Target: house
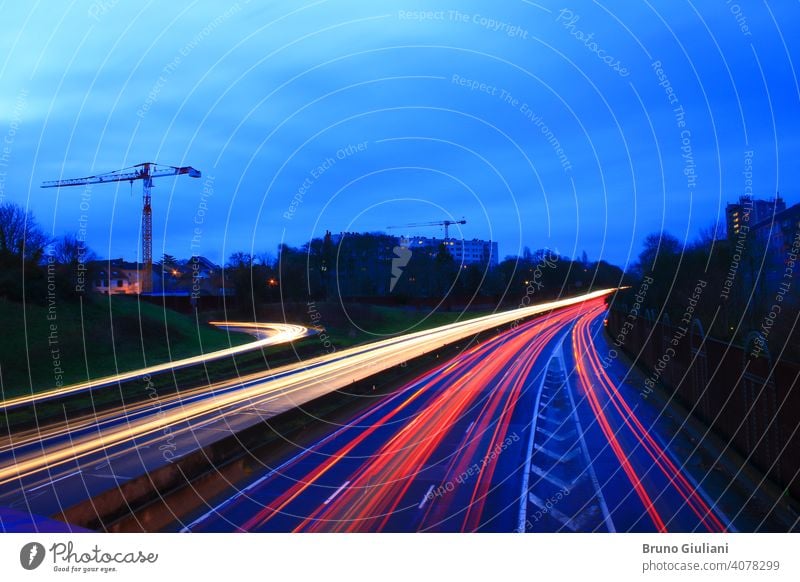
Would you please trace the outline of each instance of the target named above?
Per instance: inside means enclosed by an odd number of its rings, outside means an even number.
[[[141,290],[140,279],[145,264],[125,261],[120,257],[119,259],[93,261],[87,265],[88,269],[92,274],[91,285],[92,290],[99,293],[108,295],[125,294],[139,294]]]

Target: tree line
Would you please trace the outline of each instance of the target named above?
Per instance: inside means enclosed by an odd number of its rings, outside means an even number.
[[[76,280],[81,277],[80,266],[94,259],[95,255],[71,234],[56,238],[49,237],[40,227],[32,214],[16,204],[5,202],[0,205],[0,299],[15,301],[27,300],[36,303],[44,303],[50,289],[50,293],[57,292],[59,297],[69,300],[80,294]]]
[[[590,262],[586,255],[574,260],[545,249],[533,251],[525,248],[521,256],[509,256],[495,265],[483,263],[461,264],[442,243],[438,248],[406,248],[398,237],[377,233],[347,233],[337,236],[327,233],[300,246],[280,245],[276,254],[236,252],[229,257],[220,275],[219,286],[232,296],[232,302],[247,311],[264,303],[323,301],[372,301],[381,299],[386,303],[401,305],[423,302],[434,305],[440,300],[462,304],[476,303],[511,307],[595,288],[617,286],[626,280],[621,269],[604,261]],[[10,202],[0,206],[0,297],[9,300],[43,302],[48,284],[48,265],[55,265],[56,284],[61,298],[70,299],[78,295],[75,283],[80,265],[85,265],[97,257],[71,233],[54,240],[44,233],[31,213]],[[156,273],[184,278],[193,275],[186,262],[166,254],[156,265]],[[91,280],[92,272],[84,275]]]
[[[775,356],[785,348],[783,356],[800,362],[800,344],[797,340],[795,316],[800,308],[800,296],[795,288],[782,294],[781,289],[787,285],[784,275],[786,257],[770,250],[766,240],[753,231],[747,238],[719,238],[725,227],[719,225],[704,230],[694,240],[684,243],[667,232],[651,234],[645,240],[633,272],[639,281],[647,275],[653,280],[641,302],[641,314],[649,309],[653,315],[667,316],[674,326],[689,315],[699,320],[706,334],[721,340],[744,345],[751,332],[767,332],[766,342]],[[781,306],[777,317],[771,317],[776,303]],[[636,282],[627,293],[634,294],[637,288]],[[622,295],[622,300],[632,304],[632,299]],[[797,275],[790,287],[797,284]]]
[[[518,257],[507,257],[496,265],[482,263],[462,264],[443,243],[437,248],[406,248],[397,237],[377,233],[345,233],[336,238],[329,233],[298,247],[280,245],[276,257],[239,252],[232,254],[226,265],[226,281],[233,287],[240,306],[248,308],[263,302],[285,301],[294,302],[319,301],[367,301],[381,299],[386,303],[401,305],[442,300],[464,304],[470,303],[514,306],[528,299],[545,299],[593,288],[618,286],[625,278],[621,269],[604,261],[590,262],[585,254],[578,260],[572,260],[545,249],[534,251],[527,249]]]

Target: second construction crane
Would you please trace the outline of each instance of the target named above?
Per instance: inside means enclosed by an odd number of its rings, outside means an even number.
[[[412,228],[418,227],[439,226],[444,226],[445,236],[445,240],[449,240],[449,225],[461,225],[466,224],[466,220],[462,218],[461,220],[446,220],[429,222],[408,224],[393,226],[388,226],[387,229]]]
[[[153,163],[143,163],[130,167],[103,174],[73,179],[64,179],[52,181],[46,181],[41,184],[41,188],[53,188],[112,182],[132,182],[136,180],[143,180],[142,239],[142,255],[143,269],[140,275],[139,288],[142,293],[152,292],[152,219],[151,194],[154,178],[187,174],[193,178],[201,178],[201,172],[190,166],[179,167],[160,165]]]

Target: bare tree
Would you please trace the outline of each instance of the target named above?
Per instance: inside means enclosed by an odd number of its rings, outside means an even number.
[[[90,249],[83,242],[78,240],[76,236],[72,234],[67,234],[55,241],[53,248],[53,256],[56,262],[61,265],[68,265],[73,266],[81,263],[85,264],[96,259],[95,253]]]
[[[8,261],[13,262],[22,259],[27,262],[39,263],[50,240],[38,226],[32,214],[26,211],[21,207],[12,203],[2,203],[0,207],[0,260],[4,263]]]
[[[230,255],[227,265],[228,269],[232,270],[241,269],[250,269],[254,262],[254,258],[251,254],[239,251]]]
[[[695,245],[696,246],[710,249],[715,242],[726,238],[726,227],[724,222],[720,221],[712,222],[705,227],[700,229],[698,235]]]
[[[643,244],[643,248],[639,255],[637,267],[640,274],[645,275],[649,273],[657,273],[662,275],[666,272],[670,274],[671,279],[677,266],[676,260],[681,253],[682,249],[682,244],[677,238],[666,232],[651,234],[645,237]]]

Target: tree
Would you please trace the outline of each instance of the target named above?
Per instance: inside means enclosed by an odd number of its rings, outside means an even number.
[[[678,275],[686,272],[685,268],[680,272],[682,245],[677,238],[665,232],[649,234],[643,242],[643,248],[639,255],[638,262],[635,269],[640,277],[650,276],[654,280],[647,292],[643,305],[654,308],[658,311],[665,307],[670,296],[670,290],[677,282]]]
[[[38,298],[41,302],[45,300],[44,274],[40,264],[49,241],[48,237],[41,231],[32,215],[21,207],[12,203],[2,203],[0,207],[0,296],[18,300],[25,295]]]
[[[67,234],[56,240],[52,247],[52,256],[57,266],[56,271],[57,283],[62,295],[69,297],[84,293],[88,287],[88,283],[93,277],[89,267],[90,263],[96,259],[96,254],[73,234]]]
[[[693,246],[706,249],[710,249],[712,245],[719,241],[726,239],[726,227],[724,223],[720,221],[710,222],[709,225],[699,230],[699,234]]]
[[[264,302],[276,301],[281,298],[280,278],[277,273],[271,255],[267,253],[254,254],[243,252],[235,252],[229,257],[225,270],[225,279],[230,282],[235,292],[240,309],[256,314],[257,307]]]
[[[681,254],[682,246],[680,242],[677,238],[666,232],[649,234],[643,242],[643,249],[639,255],[638,268],[640,274],[645,275],[649,273],[658,272],[665,268],[676,267],[675,259]]]
[[[239,269],[247,269],[249,270],[253,263],[254,259],[251,254],[243,252],[235,252],[228,258],[227,268],[232,270]]]
[[[449,249],[444,242],[439,245],[435,259],[434,266],[434,277],[435,285],[434,287],[435,297],[439,298],[443,298],[448,294],[453,283],[459,273],[459,267]]]
[[[76,236],[72,234],[67,234],[56,240],[53,246],[53,256],[55,260],[59,265],[68,266],[76,266],[81,263],[86,264],[96,259],[95,253],[86,246],[84,242],[78,240]]]
[[[7,261],[24,261],[36,264],[42,259],[45,249],[49,242],[48,238],[39,228],[32,214],[26,211],[21,207],[12,203],[2,203],[0,207],[0,260]]]
[[[177,258],[172,255],[164,253],[161,263],[164,269],[168,271],[177,270],[181,266],[180,262]]]

